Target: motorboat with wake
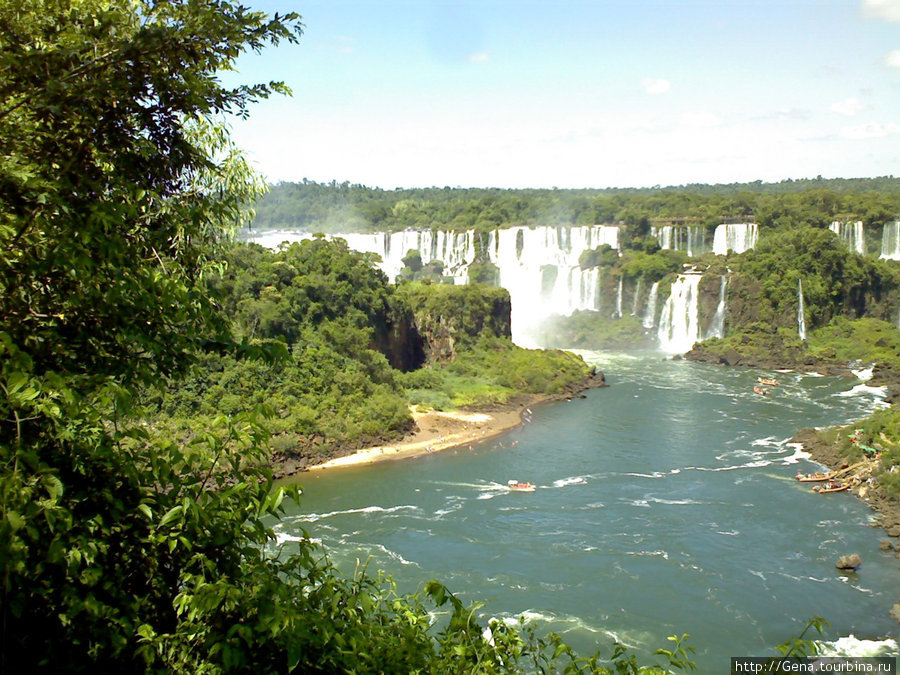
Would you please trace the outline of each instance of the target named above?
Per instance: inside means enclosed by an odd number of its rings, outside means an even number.
[[[536,486],[529,482],[521,482],[515,479],[511,479],[507,482],[507,486],[511,491],[526,492],[535,492]]]

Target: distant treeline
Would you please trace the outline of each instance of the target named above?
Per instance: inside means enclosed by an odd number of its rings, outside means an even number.
[[[571,189],[425,188],[387,190],[348,183],[285,182],[275,185],[257,204],[253,229],[286,228],[325,232],[369,231],[434,228],[484,230],[518,225],[583,225],[599,223],[618,223],[643,228],[666,219],[690,219],[691,224],[713,227],[726,219],[751,219],[764,227],[828,224],[834,220],[861,220],[868,226],[879,226],[900,216],[900,178],[889,176],[876,178],[788,180],[776,183],[761,182],[643,188]]]

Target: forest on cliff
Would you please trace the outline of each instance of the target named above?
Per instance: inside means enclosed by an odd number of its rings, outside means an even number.
[[[711,228],[725,220],[752,218],[764,228],[805,224],[818,225],[836,220],[862,220],[869,226],[877,227],[896,219],[900,211],[900,178],[883,178],[790,180],[777,183],[751,183],[720,185],[691,185],[662,188],[620,189],[542,189],[428,188],[386,190],[347,183],[284,182],[276,185],[255,204],[254,228],[297,229],[329,233],[415,229],[484,230],[520,225],[587,225],[601,223],[621,223],[638,235],[646,231],[652,219],[683,219]]]

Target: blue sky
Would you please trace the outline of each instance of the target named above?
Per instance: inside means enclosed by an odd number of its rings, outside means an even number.
[[[850,177],[900,174],[900,0],[682,0],[508,1],[504,0],[438,1],[245,0],[256,10],[301,13],[306,32],[298,45],[282,45],[239,59],[237,72],[223,78],[227,83],[283,80],[294,90],[293,98],[275,97],[256,106],[249,120],[231,121],[235,140],[268,180],[347,181],[386,188],[427,186],[542,187],[623,187],[815,177]]]

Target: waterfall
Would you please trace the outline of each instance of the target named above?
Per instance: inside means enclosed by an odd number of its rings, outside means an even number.
[[[698,289],[701,275],[681,275],[673,282],[670,295],[663,308],[659,321],[658,338],[662,350],[668,353],[683,353],[689,351],[693,345],[699,338],[698,303]]]
[[[410,249],[419,251],[424,265],[438,259],[444,263],[444,274],[453,278],[455,284],[463,284],[468,282],[468,265],[476,259],[476,237],[486,258],[499,268],[500,285],[509,291],[512,305],[511,317],[513,341],[524,346],[533,346],[540,324],[551,315],[568,315],[577,310],[605,311],[612,306],[612,298],[603,298],[601,292],[601,268],[582,269],[579,264],[580,254],[605,244],[618,249],[618,226],[593,225],[589,226],[519,226],[476,234],[473,230],[458,232],[434,230],[369,233],[328,234],[329,239],[344,238],[351,249],[380,255],[379,267],[393,282],[404,266],[402,260]],[[251,240],[274,249],[283,241],[299,241],[313,238],[313,233],[291,231],[267,231],[254,236]],[[615,305],[618,317],[622,314],[621,287]]]
[[[829,227],[851,251],[865,256],[864,226],[862,221],[850,222],[844,222],[834,221]]]
[[[642,323],[643,327],[647,330],[652,330],[656,322],[656,310],[659,281],[653,283],[648,298],[645,312]]]
[[[724,325],[727,309],[726,296],[726,292],[728,280],[728,276],[722,275],[720,284],[719,299],[718,305],[710,326],[703,339],[708,339],[713,337],[720,338],[724,337]]]
[[[717,226],[714,235],[713,252],[718,255],[727,255],[729,251],[740,253],[755,248],[758,236],[758,225],[754,223],[741,223],[739,224],[722,224]]]
[[[662,249],[667,250],[676,250],[685,251],[689,257],[694,257],[710,251],[706,243],[706,229],[702,226],[684,226],[664,225],[664,226],[651,226],[651,235],[656,237]]]
[[[882,239],[882,249],[880,257],[884,259],[896,260],[900,260],[900,221],[895,221],[890,223],[886,223],[884,227]]]
[[[799,339],[802,341],[807,341],[807,336],[804,303],[802,284],[802,279],[798,279],[798,311],[797,315]]]
[[[631,316],[636,316],[638,311],[640,293],[643,277],[639,277],[635,288],[634,293],[632,307]]]
[[[556,314],[568,315],[577,310],[599,310],[601,301],[599,291],[599,269],[581,270],[578,257],[585,251],[607,244],[614,248],[618,248],[618,227],[597,225],[564,228],[542,226],[531,228],[521,226],[492,231],[488,251],[490,259],[500,270],[500,285],[509,291],[512,305],[511,316],[513,339],[519,345],[532,345],[540,323],[549,316]],[[545,270],[552,267],[556,268],[555,281],[545,289],[543,281],[551,278]]]
[[[624,277],[620,276],[618,281],[616,301],[616,309],[613,318],[622,318],[622,306],[623,284]]]

